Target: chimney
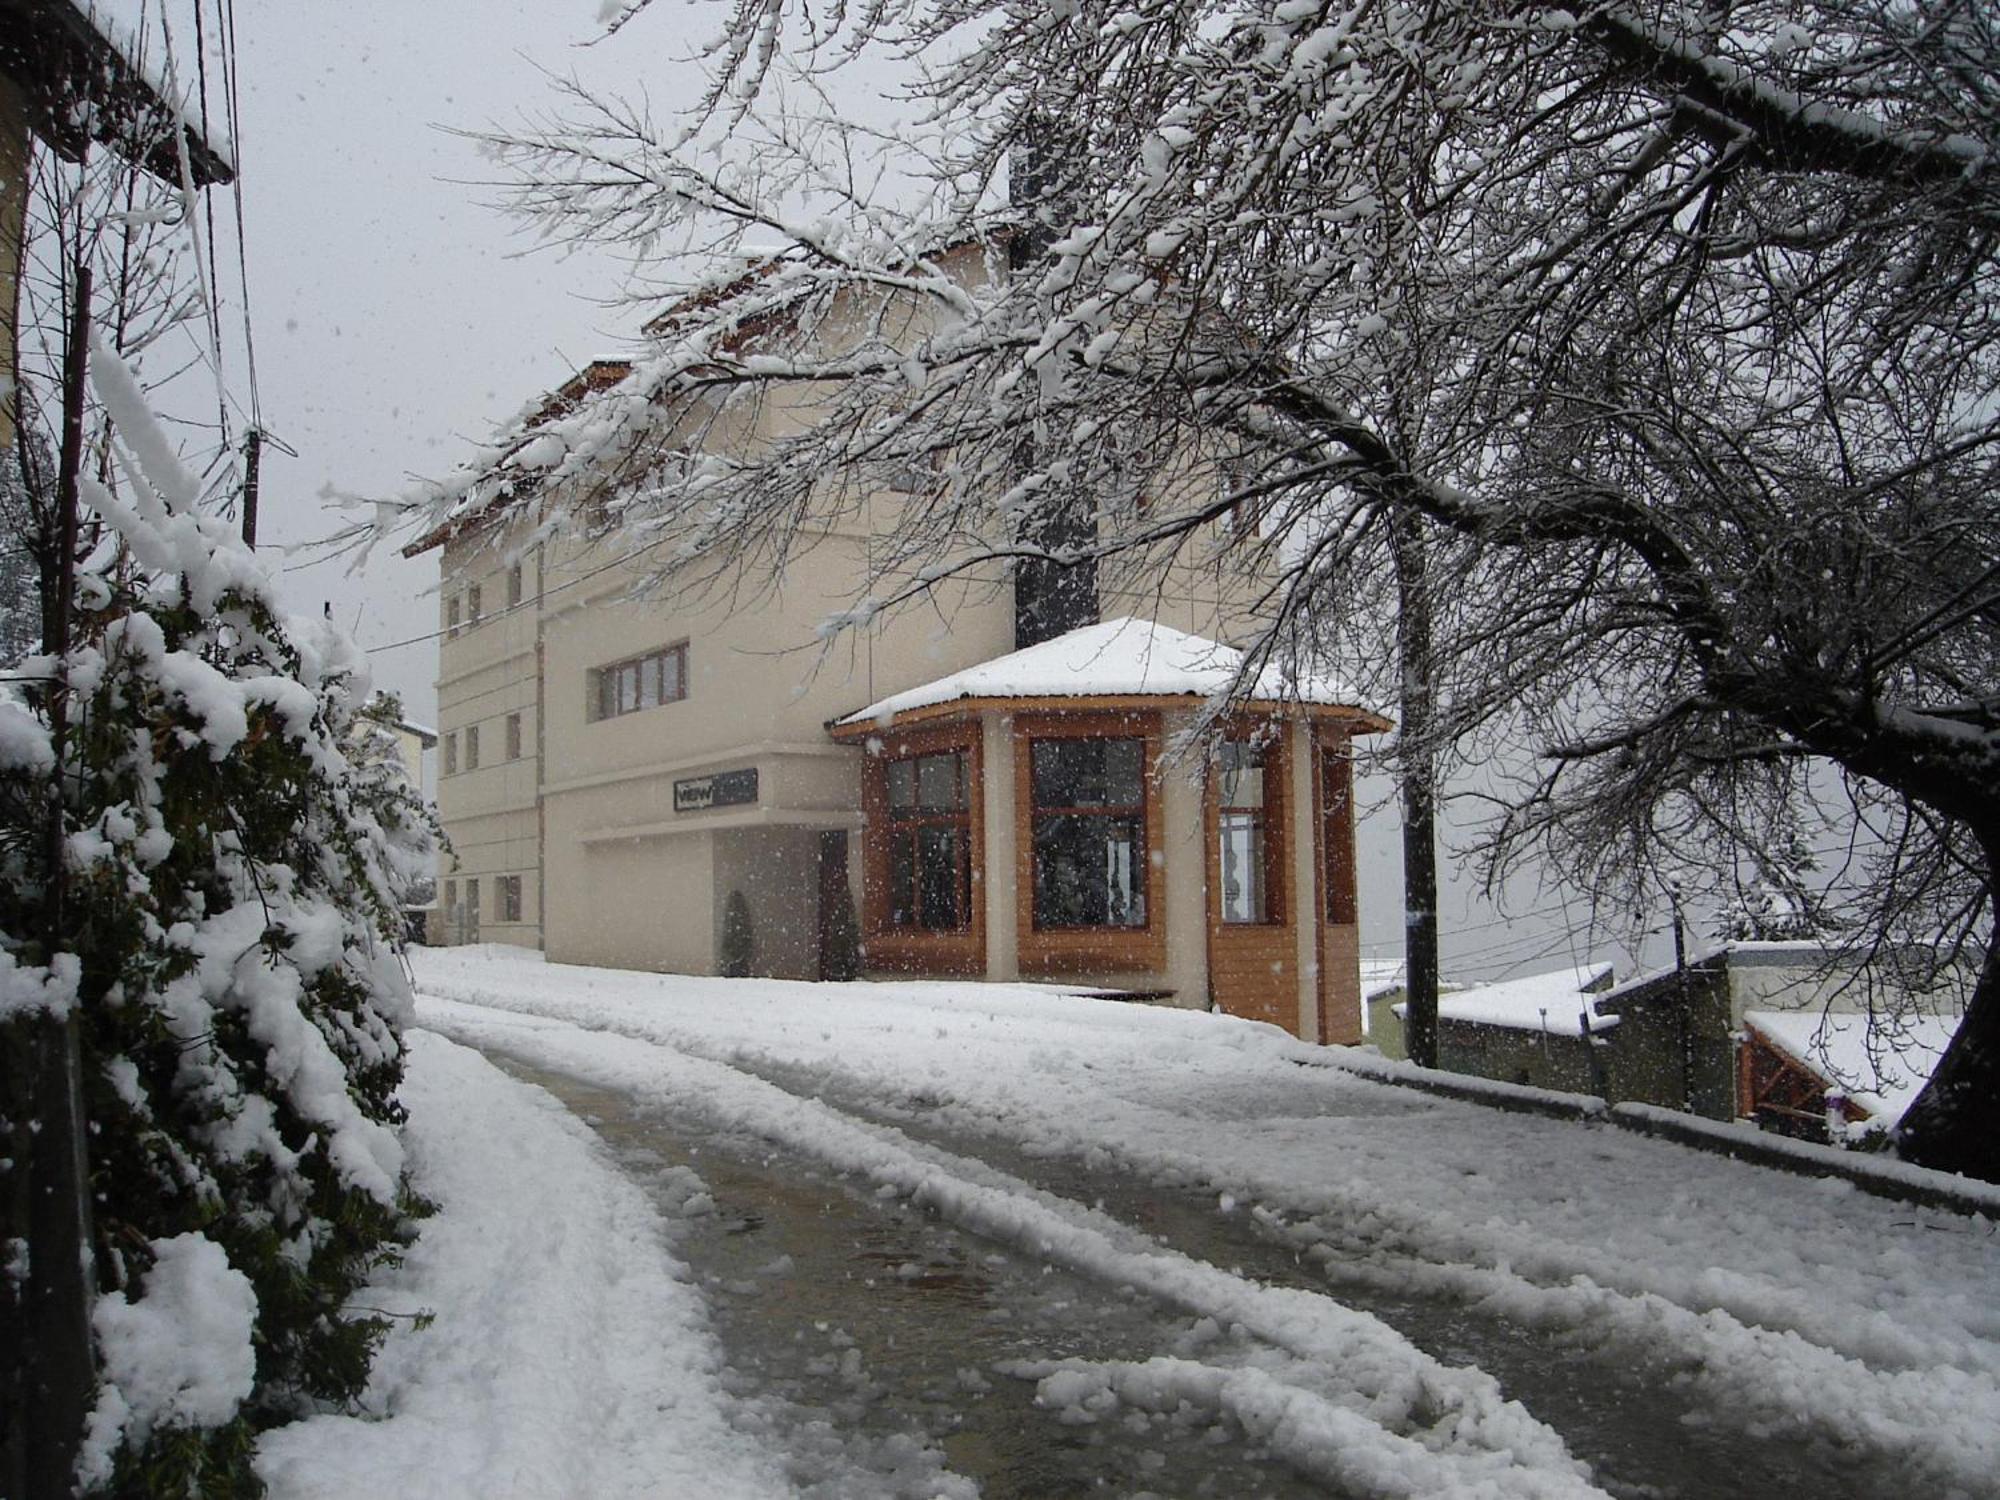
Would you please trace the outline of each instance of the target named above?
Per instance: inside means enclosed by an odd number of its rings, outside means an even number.
[[[1009,266],[1017,276],[1034,275],[1051,246],[1074,218],[1075,191],[1060,181],[1062,130],[1050,116],[1031,107],[1022,121],[1010,160],[1010,202],[1020,215],[1009,248]],[[1099,616],[1098,564],[1094,557],[1073,561],[1028,556],[1017,563],[1014,575],[1014,645],[1019,650],[1098,622]],[[1097,540],[1097,497],[1076,488],[1045,492],[1044,505],[1023,521],[1019,537],[1024,544],[1057,553],[1087,551]],[[1023,439],[1022,467],[1032,467],[1036,457],[1031,439]]]

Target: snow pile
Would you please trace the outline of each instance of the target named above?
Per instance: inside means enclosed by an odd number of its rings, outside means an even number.
[[[1797,1062],[1824,1077],[1831,1086],[1844,1089],[1852,1101],[1868,1111],[1871,1125],[1894,1125],[1920,1092],[1959,1025],[1960,1016],[1913,1015],[1896,1021],[1897,1041],[1892,1049],[1884,1039],[1871,1037],[1871,1017],[1861,1013],[1751,1010],[1744,1013],[1744,1024]]]
[[[1570,1476],[1520,1464],[1514,1454],[1500,1450],[1472,1460],[1417,1440],[1387,1444],[1369,1419],[1287,1377],[1291,1373],[1254,1366],[1221,1366],[1168,1356],[1140,1362],[1018,1362],[1006,1372],[1038,1379],[1037,1402],[1062,1411],[1066,1421],[1086,1425],[1132,1410],[1155,1416],[1179,1416],[1191,1410],[1221,1416],[1252,1439],[1283,1455],[1290,1466],[1348,1496],[1476,1496],[1499,1500],[1556,1500],[1561,1496],[1601,1497],[1605,1494],[1578,1472]]]
[[[1607,1031],[1618,1024],[1620,1017],[1598,1014],[1596,1006],[1612,975],[1611,963],[1594,963],[1439,995],[1438,1019],[1563,1035],[1579,1035],[1586,1021],[1591,1032]],[[1407,1005],[1400,1002],[1392,1008],[1399,1018],[1406,1016]]]
[[[268,1433],[258,1444],[257,1469],[275,1500],[338,1500],[421,1491],[442,1496],[589,1496],[599,1500],[675,1495],[766,1500],[792,1488],[752,1438],[732,1427],[717,1355],[700,1298],[666,1244],[664,1224],[639,1187],[620,1175],[589,1131],[539,1089],[506,1079],[484,1060],[439,1038],[415,1033],[404,1090],[415,1184],[440,1206],[402,1265],[362,1295],[397,1318],[379,1352],[358,1415],[320,1415]]]
[[[886,722],[904,711],[967,699],[1138,695],[1214,699],[1238,687],[1246,663],[1243,651],[1151,621],[1122,617],[1088,626],[885,698],[839,721],[844,724]],[[1288,673],[1274,665],[1265,667],[1249,682],[1240,684],[1244,698],[1359,707],[1354,690],[1328,675]]]
[[[59,1020],[65,1017],[74,1005],[81,976],[81,965],[75,953],[57,953],[48,965],[23,964],[10,952],[0,948],[0,1023],[8,1023],[30,1015],[43,1014]]]
[[[1850,1184],[1794,1177],[1645,1138],[1389,1088],[1342,1069],[1299,1065],[1341,1055],[1229,1017],[1073,997],[1031,986],[906,983],[839,986],[701,979],[554,966],[502,949],[420,953],[420,1014],[461,1034],[652,1100],[759,1132],[925,1202],[958,1222],[1192,1311],[1245,1327],[1336,1385],[1306,1388],[1377,1423],[1374,1451],[1391,1464],[1422,1431],[1400,1415],[1392,1393],[1441,1378],[1446,1412],[1472,1419],[1454,1458],[1468,1484],[1519,1423],[1527,1464],[1559,1484],[1574,1482],[1532,1414],[1483,1396],[1479,1372],[1443,1370],[1421,1350],[1322,1297],[1267,1288],[1139,1242],[1082,1205],[1024,1195],[1019,1184],[856,1116],[855,1111],[1009,1142],[1028,1158],[1079,1159],[1123,1176],[1225,1194],[1334,1275],[1392,1296],[1443,1300],[1491,1311],[1578,1357],[1656,1372],[1715,1425],[1816,1435],[1950,1492],[1985,1493],[2000,1465],[2000,1333],[1990,1308],[2000,1249],[1985,1221],[1862,1196]],[[1291,1429],[1310,1448],[1307,1402]],[[1107,1370],[1101,1386],[1134,1388],[1127,1376]]]
[[[1465,1485],[1499,1465],[1522,1475],[1522,1485],[1493,1493],[1523,1495],[1595,1494],[1558,1435],[1504,1396],[1491,1376],[1442,1364],[1372,1317],[1310,1293],[1260,1284],[1130,1236],[1098,1215],[1067,1212],[1021,1185],[987,1173],[718,1062],[628,1038],[563,1026],[527,1027],[441,1000],[424,1005],[424,1020],[462,1038],[529,1054],[541,1065],[669,1107],[697,1100],[706,1120],[775,1141],[867,1179],[968,1229],[1111,1284],[1135,1287],[1163,1302],[1238,1328],[1320,1370],[1330,1386],[1320,1400],[1349,1414],[1339,1425],[1344,1441],[1365,1445],[1369,1463],[1396,1472],[1427,1451],[1426,1470]]]
[[[114,1454],[121,1439],[139,1448],[156,1429],[173,1426],[218,1427],[228,1422],[251,1393],[256,1364],[251,1339],[258,1303],[248,1278],[230,1266],[223,1248],[201,1235],[190,1233],[151,1242],[152,1266],[143,1279],[144,1295],[135,1302],[114,1291],[98,1299],[91,1319],[101,1362],[101,1384],[79,1456],[78,1475],[87,1488],[110,1480]]]

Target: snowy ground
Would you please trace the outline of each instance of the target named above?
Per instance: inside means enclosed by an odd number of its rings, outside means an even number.
[[[1213,1197],[1219,1213],[1253,1217],[1359,1289],[1450,1305],[1558,1343],[1571,1356],[1650,1370],[1688,1411],[1680,1420],[1832,1446],[1929,1494],[2000,1495],[2000,1235],[1989,1220],[1925,1211],[1595,1126],[1508,1114],[1397,1089],[1324,1066],[1328,1055],[1254,1023],[1011,987],[935,984],[821,986],[677,978],[552,966],[508,949],[456,949],[419,954],[420,1020],[407,1094],[419,1184],[443,1205],[405,1268],[373,1294],[378,1306],[437,1315],[388,1339],[364,1417],[323,1417],[268,1436],[259,1463],[278,1497],[424,1491],[514,1496],[785,1495],[796,1491],[754,1402],[729,1379],[701,1287],[687,1278],[665,1216],[549,1096],[503,1076],[449,1037],[773,1143],[1002,1245],[1243,1335],[1257,1355],[1178,1349],[1135,1361],[1058,1360],[1028,1371],[1043,1402],[1077,1418],[1194,1409],[1255,1435],[1300,1472],[1355,1495],[1566,1496],[1602,1493],[1557,1429],[1482,1369],[1442,1358],[1335,1297],[1269,1284],[1141,1237],[1111,1218],[937,1142],[1001,1141],[1018,1154]],[[935,1466],[929,1493],[970,1495],[966,1481]]]

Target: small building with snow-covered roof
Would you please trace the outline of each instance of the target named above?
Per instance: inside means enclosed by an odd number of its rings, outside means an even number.
[[[1616,1017],[1600,1013],[1596,1004],[1613,982],[1613,966],[1606,961],[1441,992],[1438,1002],[1438,1066],[1442,1069],[1528,1086],[1603,1095],[1608,1087],[1600,1040],[1620,1023]],[[1398,1020],[1406,1017],[1405,1003],[1393,1007]]]
[[[864,748],[862,925],[871,967],[903,972],[980,974],[997,979],[1051,977],[1212,1006],[1322,1040],[1357,1041],[1362,1031],[1355,904],[1350,736],[1388,727],[1331,678],[1265,671],[1218,716],[1217,703],[1244,672],[1239,650],[1153,621],[1123,617],[1087,626],[887,696],[831,724],[835,741]]]
[[[1972,977],[1968,967],[1924,951],[1879,951],[1808,939],[1728,942],[1692,957],[1683,969],[1665,969],[1627,981],[1605,996],[1599,1009],[1621,1019],[1616,1045],[1630,1098],[1719,1119],[1753,1118],[1771,1128],[1815,1138],[1824,1135],[1824,1096],[1828,1088],[1848,1094],[1850,1122],[1901,1116],[1891,1078],[1909,1078],[1914,1096],[1963,1012]],[[1862,1098],[1879,1084],[1888,1091],[1872,1102]]]

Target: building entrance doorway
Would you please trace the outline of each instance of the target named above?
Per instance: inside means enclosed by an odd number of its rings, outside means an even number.
[[[844,830],[822,830],[818,838],[816,975],[820,981],[854,978],[857,972],[859,935],[848,873],[848,833]]]

